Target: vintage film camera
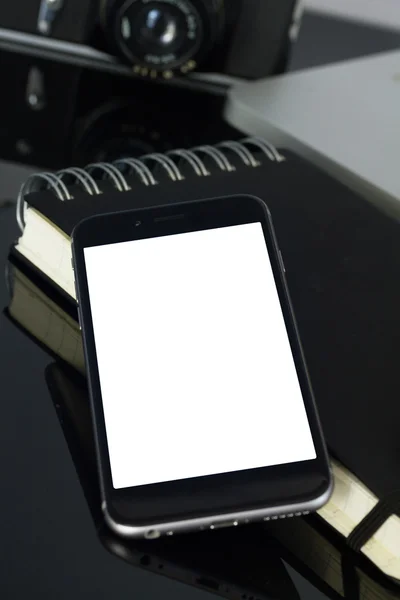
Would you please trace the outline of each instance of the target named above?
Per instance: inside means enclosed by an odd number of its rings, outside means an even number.
[[[192,71],[209,72],[244,78],[259,78],[283,70],[291,43],[297,31],[301,12],[301,3],[297,0],[14,0],[0,3],[0,48],[2,39],[9,43],[49,47],[49,42],[60,52],[81,54],[84,46],[87,57],[92,49],[92,58],[109,59],[128,65],[135,75],[151,79],[160,78],[169,80],[178,75],[186,75]]]
[[[203,143],[213,143],[240,135],[223,122],[222,113],[226,90],[233,78],[256,78],[284,70],[299,23],[301,4],[296,0],[14,0],[0,3],[0,113],[3,117],[0,133],[0,158],[55,170],[69,164],[82,165],[95,160],[111,160],[126,155],[135,156],[152,151],[164,152],[173,147],[188,147]]]

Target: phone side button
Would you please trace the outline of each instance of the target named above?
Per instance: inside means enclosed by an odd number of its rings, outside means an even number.
[[[80,331],[82,329],[81,324],[82,323],[81,318],[80,307],[78,301],[77,302],[77,310],[79,327]],[[76,281],[74,277],[74,281],[75,295],[77,299],[77,290]]]
[[[285,274],[286,272],[286,270],[282,255],[281,251],[279,249],[279,261],[282,269]]]
[[[79,329],[82,330],[82,324],[81,313],[79,304],[77,304],[78,321],[79,325]]]

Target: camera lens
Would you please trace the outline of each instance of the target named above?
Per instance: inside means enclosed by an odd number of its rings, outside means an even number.
[[[171,76],[177,70],[185,73],[195,67],[198,56],[204,52],[212,41],[212,20],[202,0],[127,0],[114,12],[114,38],[120,51],[134,66],[134,71],[143,75],[152,75],[156,76],[158,72],[167,72]]]
[[[138,15],[137,22],[138,35],[137,38],[137,43],[142,46],[147,48],[150,52],[156,53],[173,52],[177,50],[182,43],[184,28],[184,23],[181,15],[175,11],[168,9],[163,11],[158,7],[146,8]]]

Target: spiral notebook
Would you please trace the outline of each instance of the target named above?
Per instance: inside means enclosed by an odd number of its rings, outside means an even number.
[[[285,264],[288,284],[324,431],[331,453],[351,474],[340,481],[340,504],[322,515],[326,522],[388,577],[399,578],[400,556],[398,531],[400,512],[400,491],[398,371],[400,280],[400,225],[342,184],[293,152],[278,150],[259,138],[248,138],[240,142],[225,142],[215,147],[205,146],[191,150],[177,150],[165,155],[153,154],[140,159],[124,159],[112,164],[92,164],[86,169],[71,168],[55,174],[47,173],[30,178],[21,191],[18,204],[18,220],[23,231],[14,251],[26,276],[15,289],[12,316],[47,344],[52,343],[54,352],[58,353],[62,339],[48,333],[61,322],[54,316],[54,308],[40,291],[54,289],[53,299],[69,315],[76,314],[71,258],[70,237],[73,228],[81,219],[99,213],[235,194],[252,194],[264,200],[270,209]],[[373,537],[379,539],[389,529],[391,558],[372,548]],[[27,321],[33,291],[36,295],[36,316],[30,325]],[[28,282],[35,271],[36,290]],[[71,334],[76,329],[72,321]]]
[[[241,141],[227,141],[215,146],[202,146],[189,150],[178,149],[165,154],[149,154],[140,159],[126,158],[112,163],[94,163],[85,168],[68,168],[56,173],[40,173],[29,178],[21,190],[18,200],[17,217],[22,233],[15,250],[72,298],[76,298],[71,263],[70,236],[75,225],[84,218],[96,214],[201,198],[239,193],[251,188],[247,171],[262,172],[264,181],[274,181],[273,172],[285,159],[281,153],[266,141],[256,138],[248,138]]]

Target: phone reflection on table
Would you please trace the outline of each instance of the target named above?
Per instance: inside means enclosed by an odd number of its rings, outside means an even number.
[[[262,531],[262,526],[253,526],[168,537],[151,541],[120,538],[105,526],[101,511],[89,401],[84,378],[65,365],[55,362],[48,366],[45,373],[46,382],[91,514],[100,541],[108,551],[134,566],[142,568],[233,600],[262,600],[266,599],[297,600],[299,595],[280,557],[279,546]]]

